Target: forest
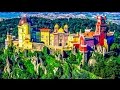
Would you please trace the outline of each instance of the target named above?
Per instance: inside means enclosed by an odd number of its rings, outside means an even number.
[[[28,50],[23,51],[19,50],[17,52],[14,46],[8,47],[8,49],[4,50],[4,39],[5,41],[7,31],[8,31],[17,37],[17,26],[20,19],[18,18],[13,18],[15,19],[10,19],[4,20],[0,22],[0,41],[1,45],[0,50],[0,78],[7,79],[113,79],[120,78],[120,38],[119,40],[120,34],[120,25],[118,25],[114,23],[109,22],[108,24],[109,30],[114,31],[115,29],[115,40],[113,44],[110,48],[110,50],[114,52],[113,53],[109,53],[106,57],[104,57],[100,54],[95,52],[92,53],[90,60],[92,60],[96,62],[95,64],[90,65],[86,63],[82,66],[81,65],[82,55],[78,50],[76,54],[75,54],[71,51],[67,52],[68,57],[66,58],[61,58],[61,56],[58,52],[54,55],[49,54],[47,48],[48,47],[44,47],[42,51],[38,52],[32,52]],[[92,28],[93,32],[95,29],[95,25],[96,21],[91,20],[87,19],[69,19],[69,21],[66,19],[58,19],[52,20],[41,18],[34,17],[30,17],[33,26],[37,26],[39,28],[47,27],[53,30],[55,24],[58,23],[62,28],[64,24],[68,24],[70,33],[79,32],[80,28],[81,29],[83,33],[86,27]]]

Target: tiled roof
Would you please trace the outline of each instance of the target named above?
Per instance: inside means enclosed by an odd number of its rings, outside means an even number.
[[[88,33],[86,33],[82,34],[86,37],[93,37],[94,36],[94,32],[92,31]]]
[[[39,29],[41,32],[49,32],[51,30],[48,28],[43,28]]]

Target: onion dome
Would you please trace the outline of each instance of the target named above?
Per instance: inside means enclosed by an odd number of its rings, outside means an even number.
[[[58,31],[58,33],[64,33],[64,31],[61,27]]]
[[[59,28],[59,25],[57,24],[53,27],[55,28]]]
[[[64,29],[68,29],[68,25],[66,25],[68,24],[64,25]]]

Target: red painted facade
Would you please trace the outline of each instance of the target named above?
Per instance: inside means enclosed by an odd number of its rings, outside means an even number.
[[[96,29],[94,35],[92,37],[89,38],[95,38],[93,39],[93,42],[90,42],[90,43],[96,44],[96,43],[102,46],[104,45],[104,40],[106,38],[106,33],[105,31],[107,26],[105,21],[106,20],[106,17],[102,17],[102,16],[97,16],[97,23],[96,23]],[[85,35],[81,35],[79,39],[80,40],[80,43],[79,44],[74,44],[74,45],[77,48],[79,47],[79,50],[84,52],[87,51],[87,45],[86,44],[87,44],[87,42],[89,42],[89,40],[91,40],[91,39],[85,39],[85,38],[88,38]],[[96,41],[94,41],[94,39],[97,40],[97,42]],[[94,45],[92,45],[93,47]],[[86,41],[86,40],[88,40]],[[90,33],[90,32],[89,32]],[[98,43],[97,42],[98,42]],[[90,44],[91,45],[91,44]]]

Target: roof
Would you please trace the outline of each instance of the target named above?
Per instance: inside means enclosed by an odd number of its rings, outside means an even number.
[[[64,31],[61,27],[58,31],[58,33],[64,33]]]
[[[41,32],[50,32],[50,29],[48,28],[43,28],[39,29]]]
[[[94,32],[93,31],[89,32],[88,33],[86,32],[82,34],[86,37],[90,37],[89,38],[94,36]]]
[[[25,16],[21,18],[18,25],[20,26],[26,23],[28,23],[32,26],[33,25],[31,20],[29,20],[31,19]]]
[[[27,17],[22,17],[19,22],[19,26],[24,25],[22,24],[27,23]]]
[[[68,27],[67,23],[65,26],[64,24],[64,28],[68,28]]]
[[[59,25],[57,24],[55,24],[54,28],[59,28]]]

